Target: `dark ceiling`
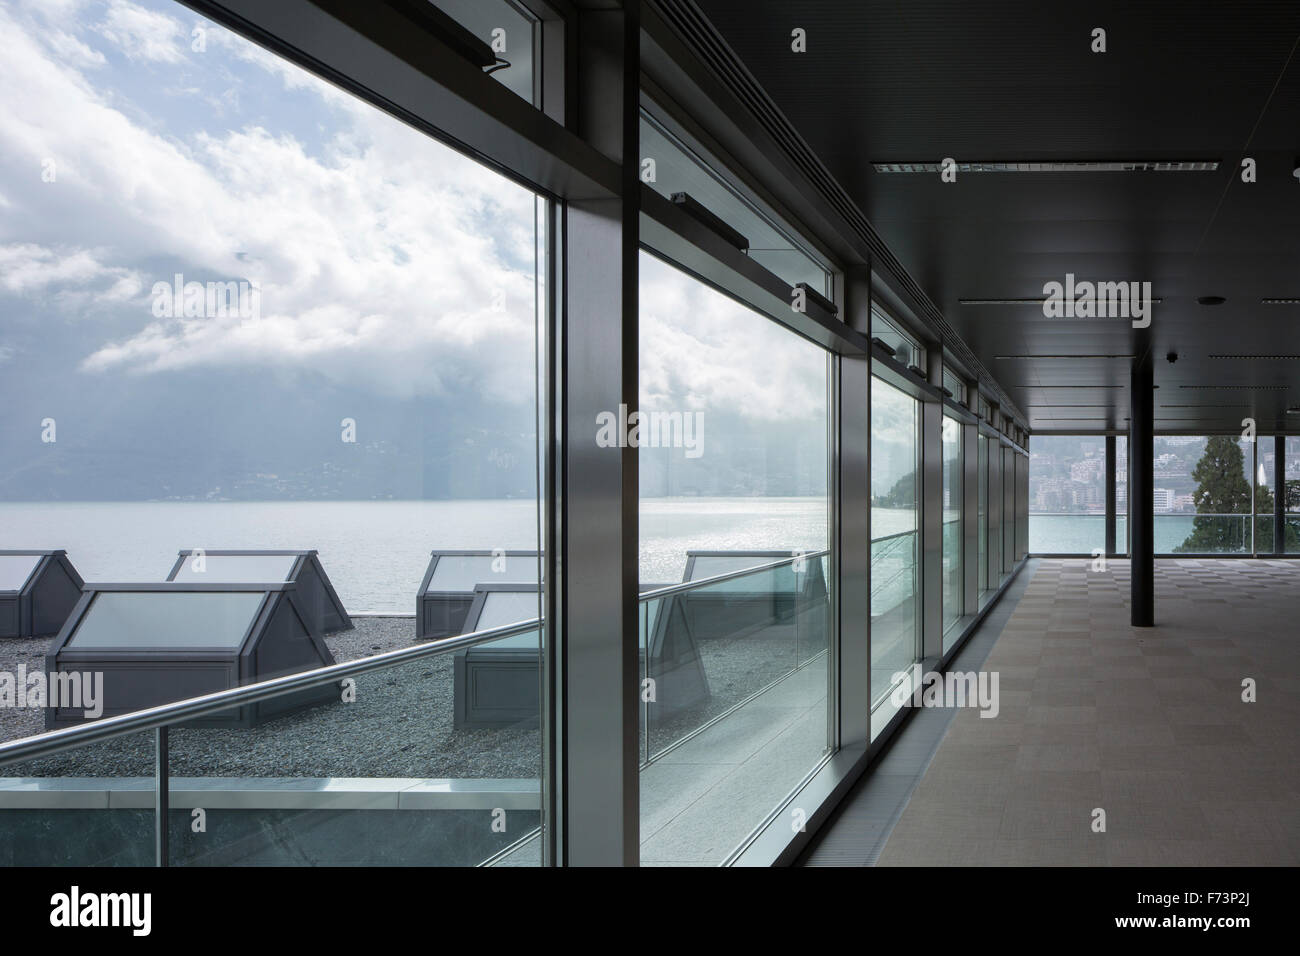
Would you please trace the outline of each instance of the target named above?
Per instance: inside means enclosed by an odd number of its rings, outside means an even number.
[[[1021,355],[1131,355],[1139,336],[1124,319],[1046,319],[1037,305],[963,306],[958,300],[1042,298],[1044,283],[1074,273],[1078,280],[1149,281],[1157,298],[1150,333],[1155,358],[1156,429],[1237,429],[1249,415],[1264,432],[1286,425],[1286,407],[1300,405],[1300,305],[1264,305],[1260,298],[1300,298],[1300,180],[1291,174],[1300,158],[1300,2],[1155,2],[1107,4],[1036,0],[980,4],[966,0],[698,0],[699,5],[869,218],[872,225],[1039,431],[1124,428],[1128,411],[1129,359],[997,358]],[[1215,172],[959,173],[955,183],[943,183],[937,173],[887,174],[872,170],[873,161],[939,161],[946,156],[965,161],[1058,160],[1219,160]],[[1288,354],[1292,359],[1211,359],[1217,354]],[[1258,182],[1241,182],[1241,159],[1256,159]],[[1094,27],[1107,30],[1107,53],[1090,52]],[[791,52],[791,30],[806,30],[808,53]],[[1227,298],[1216,307],[1196,303],[1208,294]]]

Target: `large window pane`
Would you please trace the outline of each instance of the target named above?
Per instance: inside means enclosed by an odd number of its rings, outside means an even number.
[[[873,709],[880,707],[898,681],[898,675],[906,673],[918,657],[921,614],[921,595],[919,571],[919,402],[874,376],[871,382],[872,419],[871,606],[871,697]]]
[[[796,787],[827,751],[828,545],[828,356],[823,350],[647,253],[640,263],[640,578],[643,593],[684,581],[692,587],[641,601],[642,688],[641,859],[647,863],[718,865]]]
[[[950,645],[950,635],[954,626],[964,614],[962,509],[963,484],[962,424],[948,416],[944,416],[941,429],[941,453],[943,509],[942,528],[943,606],[942,610],[943,644],[945,651]]]
[[[542,550],[538,467],[539,365],[545,349],[543,202],[529,191],[327,82],[168,0],[116,0],[112,3],[0,5],[6,52],[0,63],[0,387],[0,549],[62,549],[86,580],[163,582],[181,550],[314,550],[354,626],[320,638],[337,662],[416,644],[415,601],[433,549]],[[429,846],[455,844],[458,862],[477,851],[457,835],[470,825],[491,833],[494,794],[504,786],[537,811],[541,761],[536,654],[524,654],[514,674],[529,693],[513,695],[498,668],[474,692],[496,694],[502,716],[463,726],[467,689],[455,679],[452,656],[430,658],[404,685],[277,716],[257,757],[233,731],[187,727],[174,730],[175,750],[205,755],[194,776],[219,771],[233,790],[249,778],[294,778],[307,791],[320,774],[366,777],[379,795],[408,778],[442,778],[482,813],[421,818]],[[63,757],[59,776],[135,776],[124,749],[107,745]],[[132,594],[103,594],[96,601],[111,618],[91,643],[136,630],[148,608]],[[343,726],[392,727],[394,760],[371,759],[340,733]],[[401,813],[374,824],[373,863],[405,836]],[[8,647],[29,670],[43,669],[48,636]],[[0,738],[35,733],[29,713],[0,713]],[[274,841],[283,821],[253,796],[247,803]],[[211,585],[247,575],[215,557],[203,573]],[[187,620],[180,606],[166,609],[172,632]],[[527,71],[526,36],[510,52]]]
[[[1215,554],[1220,553],[1249,553],[1252,547],[1251,515],[1253,490],[1252,457],[1254,444],[1234,436],[1158,436],[1153,443],[1155,553]]]
[[[1029,551],[1038,554],[1089,554],[1105,545],[1105,438],[1098,436],[1053,436],[1033,436],[1030,447],[1028,508],[1029,512]]]

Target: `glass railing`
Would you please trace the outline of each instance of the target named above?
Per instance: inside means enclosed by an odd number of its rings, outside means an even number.
[[[540,739],[541,633],[536,619],[418,645],[0,744],[0,860],[23,865],[538,865],[541,861]],[[683,767],[703,768],[707,758],[735,770],[737,737],[758,735],[744,750],[752,765],[735,800],[770,799],[769,810],[828,752],[825,711],[830,613],[828,552],[822,550],[645,593],[639,602],[643,765],[663,759],[668,770],[643,777],[643,791],[666,807],[681,790]]]
[[[1252,553],[1251,514],[1158,514],[1153,515],[1154,549],[1156,554],[1231,554]]]
[[[919,618],[919,592],[917,542],[917,531],[908,531],[874,540],[871,545],[871,698],[873,708],[888,696],[893,686],[892,675],[907,671],[916,659]]]
[[[1029,517],[1029,552],[1036,554],[1092,554],[1094,550],[1105,546],[1105,513],[1040,513],[1030,512]],[[1122,540],[1117,527],[1117,544]]]
[[[809,707],[825,696],[826,655],[830,622],[827,551],[775,561],[702,580],[655,589],[642,594],[639,608],[642,762],[651,762],[682,741],[799,672],[811,668],[821,675],[802,675],[800,685],[806,685]]]
[[[0,744],[0,852],[7,862],[23,865],[462,865],[540,863],[539,629],[536,620],[402,649]],[[295,707],[306,696],[316,703]]]
[[[1251,516],[1247,514],[1173,514],[1159,513],[1154,515],[1155,554],[1213,554],[1272,553],[1272,516],[1257,516],[1255,520],[1255,539],[1251,538]],[[1105,545],[1105,514],[1031,513],[1029,517],[1029,552],[1039,554],[1089,554]],[[1116,550],[1122,553],[1127,550],[1127,523],[1125,515],[1116,515]]]
[[[943,603],[942,612],[943,648],[946,652],[957,635],[954,628],[964,615],[964,586],[962,556],[963,543],[962,539],[963,529],[960,517],[944,520],[942,530],[942,568],[943,574],[942,597]]]
[[[787,558],[697,581],[646,591],[640,603],[642,764],[640,776],[641,861],[648,865],[720,865],[735,859],[794,790],[816,770],[829,753],[828,700],[829,564],[827,551]]]

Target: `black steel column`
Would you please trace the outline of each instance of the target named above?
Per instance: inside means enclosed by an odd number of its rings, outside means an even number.
[[[1132,366],[1128,455],[1128,468],[1130,492],[1129,516],[1131,548],[1131,624],[1136,627],[1154,626],[1153,445],[1154,404],[1152,359],[1149,342],[1144,342]]]
[[[1117,472],[1116,447],[1116,436],[1107,434],[1105,441],[1105,555],[1116,555],[1116,530],[1117,526],[1116,505],[1116,476]]]
[[[1274,511],[1273,520],[1274,554],[1286,554],[1285,537],[1286,526],[1285,515],[1286,505],[1285,468],[1285,435],[1274,435]]]

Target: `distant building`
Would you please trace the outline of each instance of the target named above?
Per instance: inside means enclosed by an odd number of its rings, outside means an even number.
[[[1174,491],[1171,489],[1155,488],[1153,494],[1154,499],[1153,506],[1155,513],[1167,513],[1172,511],[1174,507],[1175,495]]]

